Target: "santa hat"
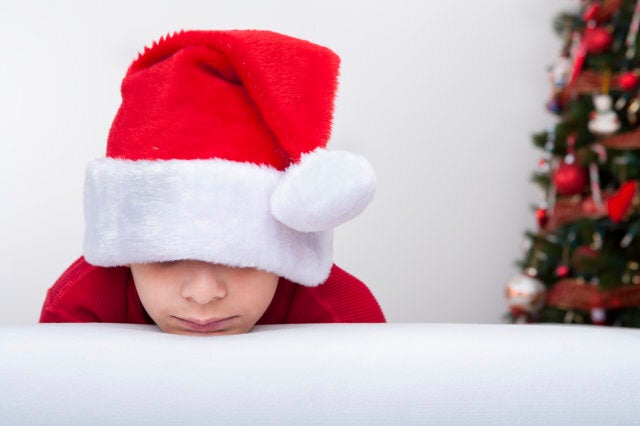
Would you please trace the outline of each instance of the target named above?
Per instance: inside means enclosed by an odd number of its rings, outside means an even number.
[[[245,31],[188,31],[171,35],[146,48],[131,65],[121,85],[122,101],[109,133],[106,157],[90,162],[86,171],[84,256],[89,263],[104,267],[185,259],[192,259],[240,267],[256,267],[308,286],[320,285],[328,276],[332,263],[332,228],[358,215],[374,197],[375,176],[368,162],[357,155],[325,149],[330,134],[339,63],[339,57],[325,47],[269,31]]]

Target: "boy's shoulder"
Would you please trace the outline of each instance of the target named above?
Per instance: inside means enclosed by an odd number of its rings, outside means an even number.
[[[367,286],[360,280],[334,264],[326,281],[317,287],[309,287],[295,284],[291,303],[287,316],[287,323],[373,323],[386,322],[384,315],[377,301]]]
[[[144,316],[137,312],[136,299],[130,298],[133,285],[130,269],[126,267],[103,268],[92,265],[86,262],[84,257],[80,257],[63,273],[48,291],[43,306],[39,322],[91,322],[146,323]]]

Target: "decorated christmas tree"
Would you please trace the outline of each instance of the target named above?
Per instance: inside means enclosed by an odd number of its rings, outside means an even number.
[[[555,117],[549,128],[533,136],[533,143],[542,151],[533,179],[541,189],[539,204],[534,206],[537,228],[535,232],[527,232],[520,266],[522,271],[507,282],[506,291],[510,319],[515,322],[572,323],[640,327],[640,204],[638,190],[640,179],[640,52],[638,33],[640,22],[640,0],[580,1],[577,11],[561,13],[553,23],[563,40],[559,56],[548,72],[552,88],[547,108]]]

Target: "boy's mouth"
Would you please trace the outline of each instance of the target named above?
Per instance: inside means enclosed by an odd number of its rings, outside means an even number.
[[[200,319],[190,318],[185,318],[175,317],[179,322],[182,326],[191,331],[200,332],[211,332],[220,331],[228,327],[235,316],[231,316],[233,317],[219,318]]]

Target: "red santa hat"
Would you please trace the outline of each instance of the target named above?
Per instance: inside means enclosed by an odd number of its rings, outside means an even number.
[[[328,48],[269,31],[187,31],[163,38],[141,53],[129,68],[121,85],[122,103],[111,126],[105,158],[94,160],[87,165],[85,187],[85,229],[84,256],[89,263],[106,267],[140,263],[192,259],[241,267],[254,267],[274,273],[304,285],[315,286],[327,279],[332,263],[332,228],[358,215],[374,196],[375,176],[368,162],[357,155],[325,149],[330,133],[340,58]]]

